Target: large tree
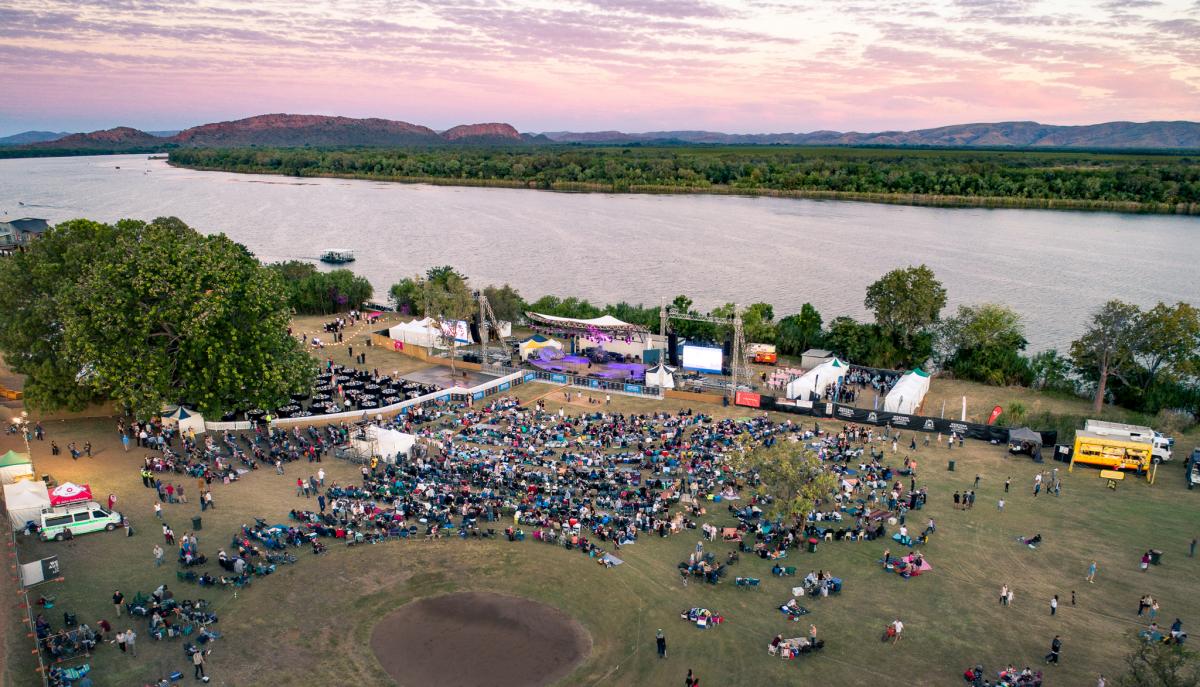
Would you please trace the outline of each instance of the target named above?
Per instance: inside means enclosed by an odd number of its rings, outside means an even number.
[[[1171,307],[1161,302],[1141,315],[1139,322],[1141,332],[1135,352],[1144,370],[1141,387],[1144,394],[1164,376],[1173,382],[1200,375],[1200,311],[1188,303],[1180,302]]]
[[[822,339],[822,317],[812,304],[805,302],[799,314],[789,315],[780,319],[777,325],[777,342],[780,352],[790,355],[799,355],[820,343]]]
[[[976,306],[959,306],[957,314],[942,321],[937,332],[937,351],[942,363],[959,377],[996,385],[1029,383],[1031,379],[1029,363],[1021,354],[1027,344],[1020,315],[1006,306],[988,303]]]
[[[506,283],[501,287],[491,286],[486,287],[484,291],[493,312],[497,319],[515,323],[523,317],[526,306],[525,302],[517,290]]]
[[[1096,385],[1093,406],[1094,412],[1099,413],[1103,407],[1110,376],[1120,379],[1127,384],[1136,363],[1135,358],[1140,342],[1141,330],[1139,326],[1141,311],[1137,306],[1112,299],[1093,314],[1088,327],[1082,336],[1071,344],[1071,359],[1077,370],[1086,377],[1094,380]]]
[[[917,338],[938,321],[941,310],[945,307],[947,294],[946,290],[930,268],[923,264],[917,267],[909,267],[890,271],[867,288],[864,305],[874,313],[876,323],[880,326],[884,333],[895,338],[899,346],[907,353],[917,349]]]
[[[424,287],[423,294],[426,316],[435,319],[444,337],[449,341],[451,349],[450,359],[452,371],[456,371],[456,362],[457,330],[458,322],[468,320],[476,309],[476,301],[465,277],[448,266],[429,269],[423,283]]]
[[[1115,683],[1119,687],[1200,687],[1200,654],[1188,648],[1184,645],[1145,641],[1139,637],[1135,639],[1135,647],[1126,657],[1127,672],[1119,677]]]
[[[86,261],[63,274],[57,287],[43,289],[38,297],[44,304],[45,330],[54,334],[46,341],[32,346],[6,339],[3,344],[7,360],[30,362],[50,352],[61,360],[54,369],[24,365],[17,369],[28,374],[30,387],[38,390],[29,400],[39,409],[77,407],[82,394],[109,398],[142,417],[158,414],[166,403],[186,403],[210,415],[247,405],[271,408],[287,400],[288,394],[309,388],[316,364],[287,332],[289,317],[285,291],[278,275],[262,266],[245,248],[222,235],[203,236],[175,218],[161,218],[149,223],[124,219],[113,226],[78,222],[57,226],[32,246],[26,259],[0,265],[0,282],[31,278],[67,255],[86,256]],[[28,314],[18,302],[25,294],[0,294],[0,328],[11,330]],[[50,387],[73,377],[74,384]]]
[[[814,452],[805,450],[802,445],[781,441],[770,447],[748,450],[735,461],[737,468],[757,476],[759,484],[757,490],[760,496],[770,496],[770,503],[764,509],[767,516],[773,520],[803,519],[815,509],[820,500],[830,495],[837,486],[837,481],[833,474],[826,470]]]

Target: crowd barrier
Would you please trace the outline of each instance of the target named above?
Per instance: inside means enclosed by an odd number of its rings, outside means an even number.
[[[925,416],[898,413],[854,407],[848,405],[825,402],[795,404],[787,402],[781,402],[774,397],[755,394],[739,393],[734,401],[737,405],[767,410],[836,419],[851,423],[871,425],[955,435],[997,443],[1008,442],[1009,428],[992,425]],[[1040,431],[1045,446],[1053,446],[1057,441],[1057,430]]]

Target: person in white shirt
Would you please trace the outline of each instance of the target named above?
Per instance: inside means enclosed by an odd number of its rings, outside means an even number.
[[[901,620],[897,617],[892,624],[894,631],[893,640],[893,644],[897,643],[900,640],[904,625]]]

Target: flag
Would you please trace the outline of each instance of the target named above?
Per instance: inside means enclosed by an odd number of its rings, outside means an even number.
[[[992,425],[1001,414],[1003,410],[1002,406],[998,405],[993,408],[991,413],[987,422],[988,425]]]

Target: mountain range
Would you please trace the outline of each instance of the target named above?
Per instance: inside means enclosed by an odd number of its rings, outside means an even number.
[[[1158,149],[1200,149],[1200,123],[1183,121],[1117,122],[1078,126],[1059,126],[1028,122],[975,123],[909,131],[859,132],[818,131],[806,133],[738,134],[692,130],[627,133],[621,131],[520,133],[508,123],[465,124],[440,132],[427,127],[396,120],[313,115],[267,114],[233,121],[205,124],[184,130],[147,132],[127,127],[72,134],[32,131],[0,139],[0,145],[34,154],[53,154],[55,150],[110,152],[161,150],[181,146],[226,147],[263,146],[287,147],[384,146],[466,144],[522,145],[559,143],[610,144],[820,145],[827,146],[976,147]]]

